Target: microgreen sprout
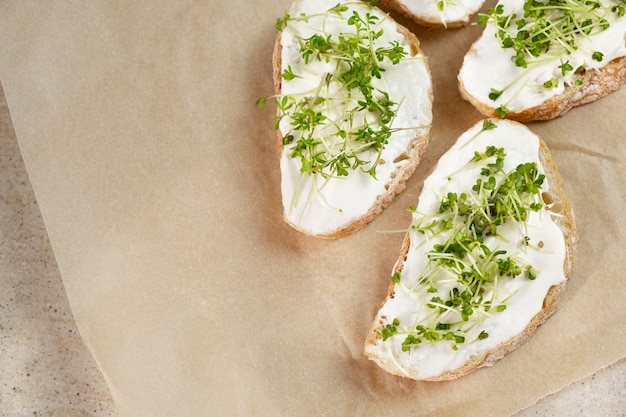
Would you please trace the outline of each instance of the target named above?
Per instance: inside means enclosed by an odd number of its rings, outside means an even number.
[[[489,119],[488,119],[483,120],[483,121],[481,129],[477,132],[464,143],[461,147],[461,149],[462,149],[467,146],[476,138],[485,131],[492,130],[498,127],[496,123]]]
[[[395,336],[403,336],[402,351],[408,351],[425,343],[441,342],[448,343],[454,351],[462,344],[475,342],[488,338],[489,334],[484,329],[477,334],[479,325],[486,317],[506,310],[506,303],[512,294],[503,292],[499,285],[502,280],[524,277],[529,280],[537,279],[537,272],[516,253],[510,253],[503,249],[490,248],[486,242],[487,237],[499,237],[498,229],[510,222],[521,224],[524,229],[531,213],[542,209],[541,188],[545,177],[534,162],[522,163],[509,171],[505,171],[505,149],[494,146],[486,146],[483,152],[475,151],[467,166],[478,174],[473,186],[465,192],[449,192],[442,196],[436,213],[420,214],[414,206],[408,210],[415,215],[411,230],[424,235],[427,243],[430,238],[439,237],[426,252],[427,264],[413,284],[408,284],[409,278],[403,278],[402,272],[395,272],[391,278],[392,282],[421,302],[426,313],[419,313],[414,322],[402,322],[396,316],[378,332],[384,341]],[[492,121],[485,121],[480,133],[498,126]]]
[[[508,111],[507,107],[505,105],[501,105],[495,109],[494,112],[497,116],[501,118],[505,118]]]
[[[441,21],[444,27],[448,24],[447,23],[445,15],[446,8],[454,7],[458,8],[463,6],[456,1],[454,0],[433,0],[436,6],[436,8],[440,15]]]

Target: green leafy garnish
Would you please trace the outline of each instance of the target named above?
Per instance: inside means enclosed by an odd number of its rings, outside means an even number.
[[[390,337],[398,333],[397,328],[398,325],[400,325],[400,320],[396,318],[392,321],[392,323],[391,324],[387,324],[382,330],[380,334],[383,339],[383,340],[387,340]]]
[[[544,88],[549,89],[556,88],[558,85],[558,80],[554,77],[549,80],[543,83]]]
[[[562,64],[557,67],[561,70],[561,74],[564,75],[568,72],[571,71],[573,71],[573,67],[569,62],[568,60],[560,63]]]
[[[395,335],[403,337],[402,350],[408,351],[425,343],[446,342],[456,351],[460,344],[474,342],[485,339],[490,335],[483,330],[470,341],[469,335],[471,330],[475,336],[477,328],[487,315],[503,312],[510,294],[500,294],[498,283],[505,279],[517,279],[521,276],[529,280],[536,280],[536,271],[517,254],[501,249],[490,249],[485,242],[486,237],[498,237],[499,228],[510,222],[518,223],[523,230],[531,214],[543,208],[541,190],[545,177],[534,162],[522,163],[509,171],[505,171],[505,149],[494,146],[486,146],[483,152],[475,151],[468,163],[469,167],[479,173],[473,186],[466,192],[449,192],[442,196],[437,213],[426,215],[418,213],[414,207],[410,210],[415,216],[411,230],[427,235],[426,243],[429,237],[441,236],[426,253],[428,261],[415,284],[409,285],[403,282],[401,272],[394,272],[391,282],[410,293],[430,294],[423,305],[433,313],[415,323],[401,323],[398,317],[379,332],[384,341]],[[493,129],[497,125],[492,122],[483,122],[482,131]]]
[[[481,131],[485,131],[490,130],[497,128],[497,126],[494,122],[489,119],[485,119],[483,122]]]
[[[566,84],[580,85],[583,81],[578,75],[581,71],[575,70],[569,57],[584,49],[581,45],[581,39],[592,37],[610,28],[609,19],[622,17],[626,12],[624,0],[524,0],[523,12],[507,12],[502,4],[487,9],[485,13],[479,15],[477,25],[492,25],[495,29],[495,35],[503,49],[510,52],[512,61],[517,67],[526,68],[535,65],[553,62]],[[498,116],[504,118],[508,112],[507,107],[512,100],[524,87],[533,88],[535,82],[520,75],[518,79],[503,87],[491,86],[488,96],[491,101],[503,100],[495,111]],[[558,79],[552,77],[539,81],[538,86],[547,89],[554,89],[560,84]],[[599,62],[603,61],[604,53],[600,51],[588,51],[592,59]],[[502,94],[515,86],[514,90],[506,97]]]
[[[400,104],[391,99],[389,93],[377,86],[385,84],[373,82],[383,78],[386,69],[401,62],[409,54],[398,41],[382,42],[383,30],[380,25],[382,19],[370,11],[378,1],[354,2],[355,7],[366,5],[364,10],[355,9],[340,3],[321,14],[293,16],[287,13],[275,23],[278,31],[290,31],[298,45],[300,60],[286,64],[282,74],[283,83],[288,83],[303,76],[309,63],[319,62],[332,64],[321,77],[318,85],[310,91],[276,98],[278,112],[273,116],[276,121],[274,128],[283,130],[283,136],[290,139],[283,143],[292,145],[289,156],[301,162],[301,175],[319,176],[326,180],[349,175],[351,171],[360,170],[375,178],[382,152],[392,135],[397,129],[392,126]],[[342,21],[346,29],[338,34],[326,32],[323,25],[318,33],[305,37],[299,33],[296,24],[309,21],[313,16]],[[267,98],[257,101],[260,106],[264,105]]]
[[[507,107],[505,105],[501,105],[495,109],[494,112],[497,116],[501,118],[505,118],[508,111]]]
[[[296,74],[294,74],[292,69],[290,65],[288,65],[288,67],[283,71],[282,78],[287,81],[293,80],[294,79],[298,77]]]
[[[525,0],[523,7],[524,11],[523,15],[511,14],[505,14],[504,7],[501,3],[496,8],[489,8],[486,13],[479,15],[478,25],[492,24],[497,28],[496,35],[500,41],[503,48],[513,50],[513,59],[518,66],[524,66],[552,49],[552,53],[562,56],[577,50],[580,37],[594,35],[607,29],[609,24],[605,16],[608,10],[601,1],[591,0]],[[612,12],[619,14],[618,8]]]
[[[489,98],[493,101],[495,101],[502,95],[503,91],[501,90],[497,90],[493,88],[491,88],[491,90],[489,94]]]

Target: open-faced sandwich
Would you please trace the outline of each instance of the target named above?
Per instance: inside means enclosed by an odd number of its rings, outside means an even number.
[[[465,132],[443,157],[425,182],[417,206],[412,208],[413,218],[397,262],[393,269],[388,294],[376,316],[365,344],[365,354],[389,373],[419,380],[449,380],[465,375],[480,367],[489,366],[524,343],[555,309],[559,296],[573,269],[577,237],[571,205],[563,190],[559,173],[545,143],[522,124],[510,120],[486,119]]]
[[[368,2],[327,0],[297,0],[277,23],[278,34],[274,54],[274,80],[277,110],[276,125],[280,155],[281,185],[285,221],[304,234],[327,238],[338,238],[360,229],[376,217],[405,186],[406,182],[424,156],[432,118],[432,99],[431,78],[427,60],[420,50],[417,38],[379,9]]]
[[[478,23],[485,25],[483,33],[466,54],[458,76],[461,95],[487,117],[498,116],[520,121],[547,120],[561,115],[573,107],[588,103],[619,89],[626,79],[626,5],[620,0],[501,0],[497,5],[481,15]]]
[[[385,7],[394,10],[412,20],[416,23],[421,26],[433,28],[455,28],[463,26],[467,24],[472,16],[480,9],[485,0],[381,0],[380,4]]]

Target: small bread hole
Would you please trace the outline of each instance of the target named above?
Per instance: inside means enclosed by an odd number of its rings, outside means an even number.
[[[551,211],[557,213],[561,212],[562,210],[562,205],[559,203],[554,203],[550,208]]]
[[[408,153],[404,152],[399,155],[399,156],[395,158],[393,162],[396,163],[409,159]]]
[[[549,206],[549,205],[553,204],[554,201],[551,193],[547,192],[543,192],[541,195],[544,203]]]

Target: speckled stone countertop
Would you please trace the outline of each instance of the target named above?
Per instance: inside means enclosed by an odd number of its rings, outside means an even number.
[[[0,416],[93,417],[118,415],[102,375],[78,333],[32,188],[21,157],[3,92],[0,85],[0,270],[2,275],[0,281]],[[536,404],[518,413],[515,417],[548,416],[626,416],[626,360],[622,360],[541,400]]]

